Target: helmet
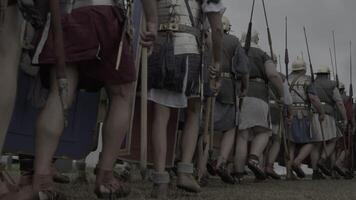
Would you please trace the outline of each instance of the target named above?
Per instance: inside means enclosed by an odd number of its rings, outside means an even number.
[[[345,90],[345,85],[344,84],[340,82],[339,84],[339,88],[341,91],[341,89]]]
[[[259,41],[259,33],[255,30],[253,30],[251,36],[251,43],[252,43],[256,45],[258,45]],[[243,43],[245,43],[247,35],[247,33],[243,33],[241,37],[242,44]]]
[[[320,65],[317,71],[317,74],[330,74],[330,69],[328,65]]]
[[[299,71],[306,70],[306,64],[304,60],[298,56],[296,60],[292,63],[292,71]]]
[[[224,16],[223,15],[222,20],[223,28],[224,32],[230,32],[231,28],[231,24],[228,18]]]

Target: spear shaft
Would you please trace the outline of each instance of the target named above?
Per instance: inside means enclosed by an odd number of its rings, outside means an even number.
[[[338,71],[337,61],[336,50],[335,34],[335,31],[332,31],[333,40],[334,56],[335,65],[336,79],[337,87],[339,87],[339,84]]]
[[[285,20],[285,62],[286,74],[286,78],[288,82],[289,79],[289,74],[288,69],[289,59],[288,44],[288,19],[286,15]]]
[[[303,27],[305,39],[307,48],[308,57],[310,66],[311,77],[313,84],[315,81],[315,80],[313,68],[311,58],[309,46],[308,39],[306,32],[306,30],[305,26]]]
[[[251,44],[252,27],[252,22],[254,10],[255,4],[255,0],[253,0],[252,8],[251,13],[248,29],[246,36],[244,49],[245,49],[246,54],[248,55],[248,52],[250,48]]]
[[[264,13],[265,17],[266,24],[267,28],[268,39],[270,51],[271,56],[272,60],[274,60],[274,56],[272,44],[272,40],[269,26],[267,15],[265,4],[265,2],[266,1],[262,0]]]
[[[334,80],[336,80],[335,72],[334,67],[334,63],[333,59],[332,52],[331,48],[329,46],[329,50],[331,62],[332,71]]]

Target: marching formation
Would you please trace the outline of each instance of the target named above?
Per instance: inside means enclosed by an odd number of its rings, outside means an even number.
[[[74,135],[85,130],[74,128],[77,123],[86,123],[91,132],[101,132],[102,146],[94,173],[96,177],[94,193],[100,199],[114,199],[128,196],[131,190],[129,184],[115,174],[114,167],[118,160],[135,163],[139,162],[143,179],[147,176],[149,167],[151,171],[148,178],[153,184],[151,198],[168,199],[170,179],[175,178],[177,188],[192,193],[199,193],[211,176],[217,176],[227,184],[243,184],[248,173],[252,172],[257,181],[283,178],[274,168],[276,162],[286,167],[286,179],[291,180],[305,179],[306,175],[301,166],[305,164],[313,169],[312,180],[319,180],[327,177],[352,179],[354,172],[354,160],[353,138],[356,116],[354,112],[352,77],[352,45],[350,41],[350,87],[348,96],[344,84],[339,81],[335,43],[335,36],[333,31],[334,56],[330,47],[331,66],[319,65],[315,74],[306,29],[304,33],[309,63],[305,62],[303,55],[299,56],[289,65],[287,17],[285,29],[285,75],[277,67],[277,57],[274,53],[265,4],[262,0],[267,29],[269,54],[259,47],[260,33],[252,28],[255,4],[254,0],[248,30],[239,39],[232,34],[230,21],[224,14],[226,9],[221,0],[61,0],[57,1],[33,0],[0,0],[0,92],[7,95],[0,96],[0,149],[4,152],[19,155],[21,175],[18,183],[14,184],[4,168],[0,169],[0,200],[67,199],[63,191],[58,190],[55,183],[70,183],[69,178],[61,174],[53,164],[57,158],[85,159],[92,147],[87,148],[85,155],[77,156],[60,146],[66,131]],[[25,149],[9,150],[14,144],[5,140],[12,134],[9,127],[16,103],[16,97],[30,99],[27,106],[37,107],[32,131],[27,130],[33,138],[23,140],[34,143],[32,150]],[[102,87],[106,94],[83,110],[99,110],[95,113],[79,110],[81,91],[102,94]],[[17,94],[18,84],[22,82],[22,73],[32,74],[31,88],[25,95]],[[82,177],[85,182],[85,161],[76,161]],[[77,120],[77,116],[88,119],[94,114],[95,122]],[[71,142],[71,152],[82,147]],[[99,136],[82,134],[87,138]],[[98,141],[94,140],[93,145],[96,150]],[[130,149],[125,153],[121,152],[122,148]],[[107,101],[107,106],[97,105]]]

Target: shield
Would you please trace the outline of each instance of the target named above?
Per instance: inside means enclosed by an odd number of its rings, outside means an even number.
[[[89,154],[96,145],[95,135],[97,109],[99,101],[99,97],[98,93],[92,93],[80,91],[77,96],[76,100],[70,110],[68,127],[64,131],[61,137],[55,156],[63,158],[80,159],[85,158],[87,154]],[[35,80],[33,77],[29,76],[22,72],[19,74],[17,98],[15,108],[4,146],[4,152],[14,154],[25,154],[34,155],[34,142],[35,124],[39,110],[39,109],[33,106],[28,98],[31,86]]]

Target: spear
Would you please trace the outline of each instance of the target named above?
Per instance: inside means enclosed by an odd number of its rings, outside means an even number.
[[[289,79],[289,75],[288,68],[289,60],[288,45],[288,19],[286,15],[285,20],[285,60],[286,74],[286,78],[288,82]]]
[[[336,79],[337,87],[339,87],[339,83],[338,72],[337,60],[336,51],[335,35],[335,31],[332,31],[333,43],[334,53],[335,69],[336,75]]]
[[[279,65],[280,71],[282,74],[282,67],[281,60],[281,56],[279,54]]]
[[[51,14],[51,26],[53,27],[56,62],[56,76],[58,83],[58,87],[64,119],[64,126],[66,127],[68,124],[68,106],[67,102],[68,94],[68,80],[66,76],[65,55],[64,45],[63,32],[61,24],[61,20],[60,9],[59,1],[55,0],[50,0],[49,2],[49,6]]]
[[[268,39],[270,51],[271,56],[272,60],[274,60],[274,56],[272,44],[272,40],[269,26],[267,15],[265,4],[265,2],[266,1],[262,0],[264,13],[265,17],[266,24],[267,28]]]
[[[331,48],[329,46],[329,50],[331,62],[332,71],[334,80],[336,80],[335,72],[334,67],[334,63],[333,59],[332,52]]]
[[[353,82],[352,75],[352,43],[350,40],[349,44],[350,50],[350,74],[349,72],[350,78],[350,84],[349,93],[351,102],[354,102],[352,101],[353,97],[353,87],[352,80]]]
[[[254,11],[255,4],[255,0],[253,0],[252,8],[251,13],[248,29],[246,36],[244,49],[245,49],[246,54],[248,55],[248,52],[250,48],[251,44],[252,24],[253,15]]]

